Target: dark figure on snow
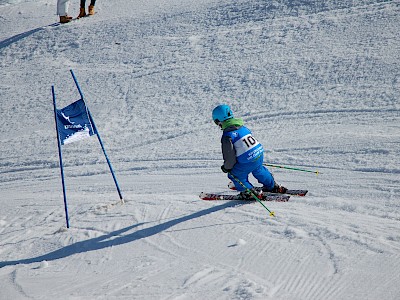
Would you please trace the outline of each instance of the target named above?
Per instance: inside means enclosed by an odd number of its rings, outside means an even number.
[[[88,8],[88,14],[86,14],[85,6],[86,0],[81,0],[80,3],[80,12],[77,18],[79,19],[80,18],[84,17],[88,15],[94,15],[95,13],[94,8],[96,0],[91,0],[90,4]]]

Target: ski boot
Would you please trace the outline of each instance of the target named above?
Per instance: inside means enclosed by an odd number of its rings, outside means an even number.
[[[262,198],[262,191],[257,191],[257,190],[253,188],[253,189],[243,191],[239,194],[241,199],[246,200],[254,200],[253,194],[259,199],[261,200]]]
[[[287,192],[288,189],[275,183],[273,189],[272,187],[272,191],[271,189],[266,189],[268,188],[264,187],[261,189],[265,192],[275,193],[279,193],[283,194]]]

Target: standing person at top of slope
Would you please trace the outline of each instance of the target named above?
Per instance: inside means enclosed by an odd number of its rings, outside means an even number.
[[[68,12],[69,0],[58,0],[57,3],[57,15],[59,15],[60,19],[60,23],[67,23],[71,21],[72,19],[72,17],[68,15]]]
[[[228,105],[223,104],[215,107],[212,113],[212,117],[214,121],[223,131],[221,140],[224,163],[221,168],[224,173],[228,173],[228,178],[232,180],[237,190],[241,192],[241,196],[246,199],[251,197],[242,185],[237,182],[236,178],[244,184],[248,189],[252,189],[253,185],[249,181],[248,177],[251,172],[261,185],[263,185],[263,191],[268,192],[272,192],[285,193],[288,189],[275,183],[273,176],[263,164],[263,158],[264,150],[262,145],[253,137],[251,132],[244,124],[243,120],[235,118],[232,111]]]
[[[80,0],[80,12],[77,18],[85,17],[87,15],[94,15],[95,13],[94,8],[96,0],[91,0],[90,4],[88,8],[88,14],[86,14],[85,6],[86,0]]]

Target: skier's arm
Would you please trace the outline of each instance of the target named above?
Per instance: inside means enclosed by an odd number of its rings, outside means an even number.
[[[234,166],[236,163],[236,152],[234,146],[233,146],[231,138],[226,136],[223,136],[221,140],[222,148],[222,152],[224,161],[224,165],[223,165],[226,170],[231,170]]]

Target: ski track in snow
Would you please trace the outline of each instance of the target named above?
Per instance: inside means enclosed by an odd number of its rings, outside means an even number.
[[[0,204],[0,299],[360,299],[399,299],[400,263],[399,164],[400,149],[399,60],[400,46],[398,32],[400,2],[372,0],[348,1],[215,1],[211,0],[137,1],[122,7],[116,1],[98,2],[96,16],[55,27],[55,1],[6,1],[0,2]],[[277,181],[291,188],[306,188],[311,192],[305,197],[292,197],[288,203],[265,202],[276,215],[273,219],[259,203],[201,201],[197,196],[201,191],[220,192],[227,189],[228,179],[219,170],[221,159],[219,140],[221,133],[210,120],[211,109],[222,101],[230,104],[237,116],[241,117],[267,149],[266,162],[320,171],[320,175],[271,168]],[[50,87],[55,86],[58,106],[62,107],[79,98],[68,69],[74,70],[95,120],[122,189],[125,203],[120,202],[96,137],[63,147],[63,153],[71,228],[66,230]],[[73,2],[71,13],[79,6]]]

